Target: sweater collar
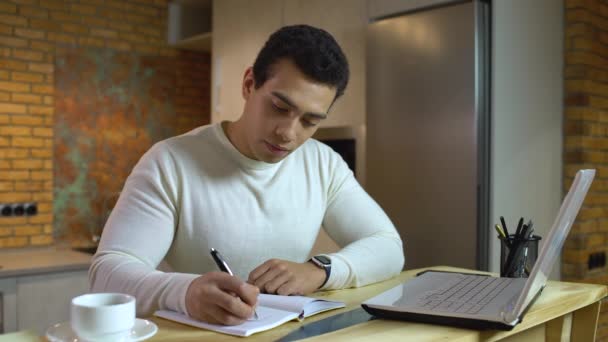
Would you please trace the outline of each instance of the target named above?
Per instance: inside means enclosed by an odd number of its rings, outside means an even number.
[[[242,154],[232,143],[228,138],[222,126],[222,122],[216,123],[213,127],[217,137],[220,142],[230,155],[238,164],[247,169],[251,169],[260,170],[274,168],[278,167],[283,161],[283,160],[276,163],[269,163],[249,158]]]

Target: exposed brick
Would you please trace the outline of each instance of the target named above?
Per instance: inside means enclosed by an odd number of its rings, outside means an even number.
[[[93,36],[101,37],[106,38],[116,38],[118,37],[118,33],[116,31],[107,29],[92,28],[90,33]]]
[[[29,218],[28,222],[34,224],[43,224],[52,223],[53,215],[51,214],[38,214],[40,215],[33,216]]]
[[[48,17],[48,11],[45,9],[40,8],[36,7],[26,6],[20,6],[19,9],[19,14],[22,16],[30,18],[34,18],[47,19]]]
[[[29,111],[29,113],[32,114],[49,115],[53,115],[54,113],[54,107],[50,106],[28,105]]]
[[[28,225],[24,226],[19,226],[14,228],[14,235],[17,236],[23,236],[36,235],[41,234],[42,230],[42,225]]]
[[[52,244],[54,240],[52,235],[35,235],[37,236],[32,236],[30,237],[30,241],[31,245],[36,246],[50,245]]]
[[[31,149],[31,153],[32,157],[39,158],[51,158],[53,155],[53,153],[51,149]],[[1,152],[1,148],[0,150]]]
[[[29,22],[29,27],[40,30],[47,31],[59,31],[61,28],[60,23],[51,20],[41,19],[30,19]],[[48,1],[46,0],[41,3],[45,3]]]
[[[0,70],[0,80],[8,80],[10,79],[10,75],[8,70]]]
[[[41,202],[39,203],[38,204],[38,210],[40,213],[44,213],[51,212],[53,209],[52,203],[50,202]]]
[[[88,15],[92,15],[96,14],[96,8],[95,6],[79,4],[71,4],[71,12],[76,13]]]
[[[12,168],[11,163],[10,161],[6,160],[0,160],[0,169],[10,169]]]
[[[53,199],[53,197],[52,192],[47,192],[45,193],[39,192],[33,194],[33,200],[36,201],[52,201]],[[52,190],[52,188],[47,189],[50,190]],[[45,184],[45,188],[46,190],[46,186]]]
[[[11,171],[13,170],[7,171],[4,170],[0,171],[0,180],[20,180],[29,179],[30,177],[29,171]]]
[[[12,137],[12,146],[17,147],[40,147],[44,146],[44,140],[41,138]]]
[[[4,237],[8,236],[13,235],[13,228],[7,227],[0,227],[0,237]]]
[[[26,47],[28,44],[27,40],[19,38],[12,37],[6,36],[0,36],[0,46],[11,47]]]
[[[75,36],[68,34],[61,33],[49,32],[48,34],[48,38],[50,41],[54,41],[59,43],[70,44],[76,44],[77,40]]]
[[[50,85],[44,85],[38,84],[32,86],[32,91],[33,93],[44,94],[53,94],[54,90],[54,87]],[[0,88],[1,90],[1,86]]]
[[[15,116],[11,117],[11,121],[13,124],[20,125],[39,126],[43,124],[44,122],[43,118],[39,116],[21,115],[17,116]]]
[[[0,126],[0,135],[9,136],[31,136],[32,134],[32,130],[30,127],[10,126]]]
[[[37,41],[31,41],[30,44],[30,48],[34,50],[37,50],[45,52],[51,52],[55,51],[55,44],[47,43],[49,42]]]
[[[35,104],[41,104],[42,100],[41,96],[37,95],[29,94],[17,93],[13,93],[12,96],[12,102],[18,103]]]
[[[7,159],[24,158],[28,156],[29,156],[29,150],[27,149],[2,148],[1,148],[0,149],[0,158],[9,158]]]
[[[20,16],[0,13],[0,22],[8,25],[19,26],[26,26],[27,24],[27,19]]]
[[[16,114],[14,113],[21,114],[26,113],[26,106],[22,104],[6,103],[0,103],[0,113]]]
[[[43,53],[39,51],[29,50],[15,49],[13,52],[13,56],[16,58],[31,61],[43,61],[44,57],[44,53]]]
[[[31,181],[23,182],[24,181],[16,182],[14,183],[14,187],[15,191],[42,191],[43,189],[43,182],[39,181],[38,182],[29,180]],[[40,212],[39,204],[38,208]]]
[[[122,51],[130,51],[132,46],[128,43],[123,41],[115,40],[108,40],[105,45],[109,48]]]
[[[47,224],[43,225],[43,233],[46,234],[52,234],[53,232],[53,226],[50,224]]]
[[[74,23],[62,23],[61,26],[62,26],[62,30],[69,33],[78,34],[87,34],[89,30],[87,26],[82,25]]]
[[[40,2],[40,6],[51,10],[66,10],[66,11],[70,9],[69,1],[61,0],[43,0],[41,1]]]
[[[33,133],[34,136],[39,137],[53,137],[53,129],[51,128],[42,128],[36,127],[38,128],[34,128]]]
[[[42,160],[36,159],[25,159],[21,160],[14,160],[12,161],[13,169],[26,169],[35,170],[42,169],[44,164]],[[32,179],[34,179],[33,174],[32,175]]]
[[[27,224],[27,218],[23,216],[21,217],[6,217],[1,219],[3,220],[0,220],[0,226],[8,226],[13,227],[17,225]]]
[[[13,81],[22,82],[28,82],[35,83],[42,82],[44,79],[44,75],[39,73],[25,72],[16,72],[16,71],[12,73],[12,79]]]
[[[1,3],[0,4],[0,12],[4,13],[13,14],[17,12],[17,7],[15,4],[3,2]]]
[[[9,25],[1,24],[0,22],[0,35],[9,36],[11,36],[13,33],[13,27]]]
[[[32,195],[28,192],[0,192],[0,202],[8,203],[15,202],[22,202],[29,201],[32,199]]]
[[[52,96],[44,96],[43,99],[43,103],[46,105],[53,105],[54,103],[54,97]]]
[[[22,28],[16,28],[15,31],[15,35],[18,37],[26,38],[31,39],[43,39],[45,35],[46,34],[42,31],[38,30],[34,30]]]
[[[49,180],[53,178],[53,173],[50,171],[31,171],[31,176],[30,174],[31,179],[36,180]]]
[[[99,47],[103,47],[105,46],[105,42],[102,38],[84,37],[80,37],[78,38],[78,42],[80,45],[87,46]]]
[[[7,237],[5,238],[0,238],[0,248],[8,248],[23,247],[27,245],[28,243],[28,238],[26,237]]]
[[[18,71],[22,71],[27,70],[27,63],[22,61],[13,60],[7,59],[2,59],[4,60],[0,60],[0,68],[1,68]]]

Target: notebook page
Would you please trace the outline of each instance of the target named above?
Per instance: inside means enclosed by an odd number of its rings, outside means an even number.
[[[157,311],[154,315],[159,317],[196,327],[232,335],[242,336],[246,336],[273,328],[291,320],[298,318],[298,313],[284,311],[258,305],[256,308],[258,315],[258,320],[251,319],[239,325],[229,326],[201,322],[180,313],[172,311],[164,310]]]
[[[262,306],[269,307],[292,312],[297,312],[300,316],[300,318],[308,317],[317,313],[333,309],[345,307],[345,303],[342,302],[325,300],[310,297],[300,296],[286,296],[278,295],[260,294],[258,297],[259,305]]]

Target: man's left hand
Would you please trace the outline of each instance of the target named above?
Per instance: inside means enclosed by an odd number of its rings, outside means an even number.
[[[325,271],[310,262],[298,263],[277,259],[271,259],[259,266],[250,273],[247,282],[256,286],[264,293],[284,295],[306,295],[315,291],[322,285],[326,278]]]

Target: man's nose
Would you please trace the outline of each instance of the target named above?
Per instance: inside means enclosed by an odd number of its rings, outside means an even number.
[[[281,138],[283,142],[290,142],[295,140],[296,136],[297,122],[297,118],[290,118],[279,123],[276,129],[276,134]]]

